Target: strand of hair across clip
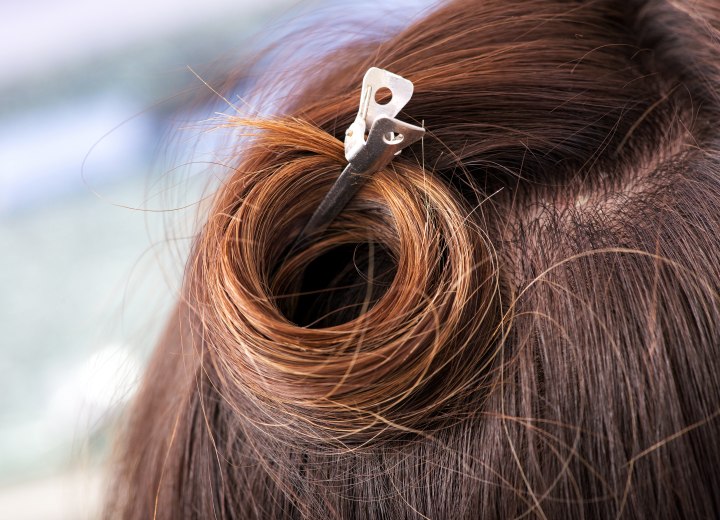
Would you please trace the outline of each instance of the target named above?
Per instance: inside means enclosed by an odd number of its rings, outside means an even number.
[[[421,139],[426,129],[399,120],[395,118],[411,98],[413,91],[413,83],[405,78],[382,69],[371,67],[364,76],[358,113],[354,121],[346,131],[344,140],[345,154],[348,163],[328,193],[319,205],[296,239],[288,255],[301,248],[310,236],[323,232],[342,211],[371,175],[384,167],[405,148]],[[381,89],[388,89],[391,94],[390,100],[382,105],[376,101],[376,93]]]

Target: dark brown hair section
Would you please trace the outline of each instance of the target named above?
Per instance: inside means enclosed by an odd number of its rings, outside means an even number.
[[[720,10],[713,1],[617,1],[487,0],[447,3],[398,34],[379,43],[353,44],[322,60],[312,83],[288,104],[287,117],[265,120],[234,116],[225,123],[248,135],[189,259],[184,292],[152,362],[121,439],[107,511],[109,518],[716,518],[720,516],[720,139],[717,123],[720,110]],[[343,167],[341,137],[356,113],[362,75],[371,65],[386,68],[415,82],[415,94],[401,117],[427,126],[427,137],[372,178],[330,229],[287,260],[284,252]]]

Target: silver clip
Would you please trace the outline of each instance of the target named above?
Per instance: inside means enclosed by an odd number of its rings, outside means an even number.
[[[405,148],[421,139],[426,129],[396,119],[397,115],[409,101],[413,92],[413,84],[407,79],[379,68],[373,67],[366,72],[363,81],[359,110],[355,120],[347,130],[345,136],[345,157],[349,162],[298,236],[290,252],[296,250],[310,235],[324,231],[350,201],[370,175],[384,167]],[[377,92],[384,87],[390,91],[391,98],[385,103],[379,103],[376,99]]]
[[[346,159],[351,162],[366,143],[364,139],[365,133],[368,128],[372,129],[375,122],[383,116],[392,119],[400,112],[409,101],[413,93],[414,88],[412,82],[402,77],[379,68],[372,67],[366,73],[363,79],[361,98],[358,113],[355,120],[347,130],[344,142]],[[380,104],[376,99],[377,94],[382,88],[389,89],[391,97],[386,103]],[[407,124],[409,128],[421,130],[420,138],[425,130]],[[402,134],[401,140],[406,136]],[[406,124],[398,121],[399,124]]]

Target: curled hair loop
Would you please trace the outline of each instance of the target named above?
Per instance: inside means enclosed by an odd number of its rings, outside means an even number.
[[[269,134],[259,136],[248,161],[271,160],[246,182],[228,184],[206,229],[197,281],[202,290],[202,322],[213,362],[222,376],[223,393],[234,404],[262,408],[265,423],[272,426],[273,434],[303,435],[313,440],[363,440],[400,429],[428,427],[442,410],[463,402],[460,395],[477,390],[483,379],[476,366],[462,361],[490,354],[494,331],[498,326],[495,267],[489,242],[472,212],[446,183],[413,164],[400,161],[373,176],[340,217],[305,249],[285,259],[282,250],[323,197],[339,172],[340,143],[321,131],[295,121],[263,123]],[[302,311],[303,276],[310,263],[346,245],[357,249],[368,244],[385,256],[366,255],[367,272],[361,272],[356,262],[356,301],[317,317],[303,327],[293,319]],[[380,296],[372,298],[375,264],[389,264],[393,273]],[[322,142],[322,150],[294,150],[292,154],[281,153],[300,131],[312,135],[310,148]],[[319,291],[342,290],[343,276]],[[326,320],[334,312],[345,316],[345,320]]]

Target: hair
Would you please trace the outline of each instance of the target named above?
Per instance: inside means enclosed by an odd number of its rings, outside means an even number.
[[[635,1],[486,0],[448,2],[383,41],[353,42],[327,55],[277,117],[229,116],[224,124],[244,134],[188,261],[182,295],[152,360],[121,435],[106,515],[123,519],[158,518],[719,518],[720,502],[720,8],[714,0]],[[427,128],[427,135],[371,178],[327,231],[287,258],[287,250],[344,166],[341,138],[356,114],[362,75],[374,65],[413,80],[415,93],[400,117]]]

